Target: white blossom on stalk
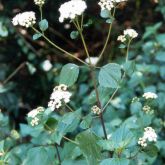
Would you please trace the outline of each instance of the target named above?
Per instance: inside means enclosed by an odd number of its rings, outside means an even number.
[[[91,108],[91,109],[94,114],[100,115],[101,111],[101,109],[96,105]]]
[[[143,97],[146,99],[156,99],[158,97],[157,94],[156,94],[152,92],[147,92],[143,94]]]
[[[128,0],[100,0],[98,4],[101,8],[101,10],[107,10],[111,11],[111,9],[115,7],[118,3],[123,2]]]
[[[142,147],[146,147],[147,145],[147,141],[150,142],[156,142],[157,140],[157,135],[155,131],[152,127],[146,127],[145,129],[144,127],[144,132],[143,137],[140,137],[138,141],[138,144],[142,146]]]
[[[127,29],[125,30],[124,31],[124,36],[127,36],[131,38],[135,38],[139,35],[138,34],[134,29]]]
[[[35,14],[33,11],[28,11],[30,12],[25,12],[17,14],[12,20],[12,22],[14,26],[19,25],[27,28],[34,25],[36,23],[36,19]]]
[[[45,0],[34,0],[34,3],[39,6],[41,6],[45,4]]]
[[[72,0],[67,2],[66,2],[60,6],[59,10],[60,14],[59,20],[60,22],[64,22],[65,19],[69,19],[73,20],[77,17],[75,16],[79,16],[82,15],[85,10],[87,7],[86,2],[82,0]]]
[[[127,38],[132,39],[136,38],[138,35],[138,33],[133,29],[126,29],[126,31],[125,29],[123,33],[125,34],[118,36],[117,40],[123,42],[123,44],[126,40],[127,42]]]
[[[97,57],[90,57],[90,60],[92,65],[96,65],[98,61],[99,58]],[[85,62],[90,63],[89,60],[89,58],[87,58],[86,57]]]
[[[71,93],[67,91],[67,86],[63,84],[59,84],[61,85],[57,86],[53,89],[53,93],[51,95],[50,100],[48,104],[48,108],[49,106],[52,110],[52,111],[56,109],[59,109],[62,105],[63,102],[66,103],[70,102],[70,98],[72,94]]]

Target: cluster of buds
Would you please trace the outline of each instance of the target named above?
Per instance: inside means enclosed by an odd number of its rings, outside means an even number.
[[[59,109],[62,105],[62,103],[66,103],[70,102],[70,98],[72,95],[71,93],[67,91],[67,86],[63,84],[59,84],[61,85],[57,86],[53,89],[53,93],[51,94],[50,101],[48,104],[48,107],[52,109],[53,112],[55,109]]]
[[[138,141],[138,144],[143,147],[146,147],[147,145],[147,141],[150,142],[156,142],[157,140],[157,135],[155,131],[152,127],[146,127],[145,129],[144,127],[144,132],[143,137],[140,137]]]
[[[153,109],[151,109],[151,107],[147,105],[146,104],[143,108],[143,111],[147,114],[152,114],[153,113]]]
[[[44,109],[43,107],[39,107],[29,112],[27,116],[29,116],[27,117],[31,119],[30,125],[31,124],[33,126],[35,126],[39,124],[39,120],[38,115],[45,110]]]
[[[101,109],[97,106],[96,105],[91,108],[91,109],[94,114],[99,115],[101,114]]]
[[[45,4],[45,0],[34,0],[34,3],[39,6],[41,6]]]

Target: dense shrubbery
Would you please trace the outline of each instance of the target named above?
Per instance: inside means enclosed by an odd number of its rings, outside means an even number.
[[[92,66],[88,67],[89,59],[85,61],[87,50],[82,50],[81,42],[82,28],[78,27],[78,22],[74,22],[78,28],[76,29],[68,24],[64,24],[65,29],[69,27],[71,29],[62,31],[63,35],[53,29],[60,29],[62,25],[54,21],[54,17],[59,18],[51,13],[42,13],[47,19],[41,19],[39,26],[41,33],[35,29],[35,33],[30,29],[25,29],[21,27],[13,28],[11,21],[11,13],[8,14],[9,9],[16,8],[16,4],[11,1],[2,3],[5,9],[0,4],[0,9],[5,14],[0,17],[0,40],[1,44],[0,53],[0,79],[2,83],[0,85],[0,121],[1,130],[0,137],[0,164],[40,164],[47,165],[56,164],[71,165],[76,164],[127,165],[137,164],[142,165],[163,165],[165,157],[165,136],[164,132],[165,124],[164,116],[165,98],[165,55],[165,32],[163,28],[164,23],[160,11],[164,16],[164,2],[160,0],[159,4],[154,8],[149,8],[153,5],[141,1],[129,2],[124,9],[120,6],[121,11],[116,12],[116,20],[106,11],[101,12],[102,19],[99,18],[99,14],[90,17],[93,13],[87,10],[87,15],[84,19],[83,31],[86,35],[85,38],[89,44],[89,54],[93,53],[97,55],[100,51],[104,42],[95,42],[100,38],[97,34],[98,32],[102,34],[104,39],[107,34],[100,28],[105,25],[105,30],[113,21],[112,39],[97,67]],[[118,36],[124,28],[122,22],[127,27],[133,26],[139,33],[139,38],[136,42],[133,40],[130,47],[129,42],[121,43],[116,41]],[[49,43],[53,40],[58,43],[71,52],[76,52],[73,59],[66,55],[73,56],[65,51],[65,55],[50,45],[41,38],[43,36]],[[52,108],[47,108],[50,94],[54,86],[57,86],[54,90],[51,100],[49,103],[50,107],[61,109],[52,112]],[[145,18],[138,18],[140,12],[144,14],[148,13],[151,22],[145,22]],[[132,8],[128,5],[136,7],[135,14],[132,19],[137,17],[137,21],[131,20],[130,15]],[[17,4],[21,5],[22,9],[30,8],[26,1],[23,3],[17,0]],[[89,1],[92,10],[98,13],[98,9],[92,6],[97,6],[93,1]],[[52,8],[52,2],[48,1],[44,9]],[[143,94],[148,92],[153,92],[146,95],[155,98],[147,99]],[[121,16],[124,12],[127,19],[132,21],[123,22],[126,21]],[[137,25],[138,20],[144,20],[143,25]],[[127,42],[133,39],[126,35]],[[68,88],[64,86],[58,86],[58,84],[66,84]],[[50,28],[56,24],[58,28]],[[96,77],[96,84],[92,79]],[[37,20],[40,19],[38,11]],[[52,34],[58,35],[53,38]],[[31,110],[39,105],[37,109]],[[73,60],[76,57],[79,61]],[[20,9],[15,9],[16,13]],[[48,21],[50,17],[48,31]],[[125,53],[127,58],[125,63]],[[91,57],[91,61],[96,59]],[[86,64],[81,64],[82,60]],[[108,24],[104,25],[105,20]],[[49,36],[50,42],[46,36]],[[67,39],[70,36],[72,40]],[[143,7],[144,4],[145,9],[139,7]]]

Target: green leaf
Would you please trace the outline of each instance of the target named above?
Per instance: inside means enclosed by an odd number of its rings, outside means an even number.
[[[110,18],[111,14],[110,16],[110,11],[105,9],[106,10],[101,10],[100,15],[102,18]]]
[[[49,25],[48,26],[48,21],[45,19],[44,19],[39,22],[39,26],[41,31],[46,31],[47,30]]]
[[[71,64],[66,64],[62,69],[61,73],[60,74],[60,84],[64,84],[68,86],[71,86],[77,81],[79,73],[79,67],[77,65],[73,64],[69,63]]]
[[[82,129],[86,129],[89,128],[92,121],[92,117],[90,113],[89,115],[85,116],[80,124],[80,126]]]
[[[33,64],[32,64],[28,62],[26,64],[31,75],[33,75],[36,71],[36,69]]]
[[[79,32],[77,31],[72,31],[70,34],[70,38],[73,39],[77,39],[77,38],[79,34]]]
[[[114,151],[114,143],[110,140],[100,140],[98,143],[100,147],[104,150],[110,151]]]
[[[121,44],[120,43],[119,48],[122,49],[126,48],[126,45],[125,44]]]
[[[79,144],[79,147],[86,159],[89,165],[98,165],[98,163],[101,157],[101,149],[97,143],[98,138],[89,130],[87,130],[77,135],[76,140]]]
[[[0,37],[7,37],[8,35],[8,31],[6,27],[1,23],[3,22],[0,22]]]
[[[24,161],[23,164],[26,165],[38,165],[40,164],[45,165],[49,165],[54,164],[55,159],[54,158],[55,153],[53,147],[35,147],[31,149],[30,149],[27,154],[27,156]]]
[[[158,148],[154,145],[148,145],[145,149],[144,151],[148,156],[153,157],[157,156],[158,152]]]
[[[109,63],[111,64],[108,64],[102,67],[99,73],[99,82],[101,86],[106,87],[113,88],[117,88],[121,79],[121,69],[120,65],[113,63]]]
[[[109,158],[111,159],[106,159],[101,162],[100,165],[129,165],[129,161],[130,162],[128,159],[124,158]]]
[[[156,57],[155,57],[157,61],[164,62],[165,62],[165,51],[160,51],[156,53]]]
[[[106,23],[111,24],[114,20],[113,16],[112,18],[107,19],[106,22]]]
[[[33,35],[33,40],[35,40],[39,39],[42,35],[39,33],[37,33]]]
[[[123,68],[126,74],[130,76],[131,76],[131,75],[135,70],[136,66],[135,61],[127,61],[123,66]]]

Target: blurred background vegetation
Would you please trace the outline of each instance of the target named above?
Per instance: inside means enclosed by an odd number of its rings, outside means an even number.
[[[70,62],[78,63],[58,52],[42,39],[35,41],[32,40],[33,31],[26,29],[20,27],[16,28],[11,25],[11,20],[17,13],[25,11],[34,11],[39,14],[38,8],[34,4],[32,0],[0,0],[0,108],[4,113],[9,114],[12,125],[17,128],[19,123],[26,122],[25,119],[27,112],[40,105],[42,106],[46,106],[53,88],[58,82],[58,74],[63,64]],[[107,50],[100,65],[112,60],[112,59],[121,63],[124,53],[124,49],[118,49],[119,44],[116,40],[117,36],[126,28],[134,28],[139,33],[139,37],[131,48],[130,59],[135,61],[137,65],[135,71],[132,76],[129,77],[125,83],[125,88],[122,88],[119,93],[117,98],[121,98],[118,102],[114,102],[114,108],[121,110],[121,115],[125,117],[129,115],[131,111],[122,111],[128,107],[132,97],[137,96],[144,92],[144,91],[151,90],[158,93],[159,99],[160,118],[163,123],[165,121],[163,111],[165,104],[165,64],[164,66],[165,58],[165,0],[159,0],[158,4],[155,0],[129,0],[128,3],[121,5],[118,10],[116,16],[116,20],[113,27],[112,36]],[[83,59],[86,58],[83,51],[80,39],[74,40],[70,39],[70,33],[74,28],[67,22],[60,24],[58,20],[59,15],[58,10],[60,4],[64,2],[63,0],[47,0],[43,10],[44,16],[49,22],[49,29],[46,33],[52,40],[71,52],[75,52],[75,55]],[[99,6],[97,5],[97,1],[87,0],[88,6],[88,10],[85,18],[86,23],[90,21],[91,25],[85,29],[85,37],[87,41],[90,53],[94,56],[100,51],[104,43],[108,28],[108,24],[104,24],[104,22],[99,15]],[[90,82],[88,70],[84,70],[79,79],[77,86],[73,87],[78,91],[76,96],[72,105],[77,107],[92,99],[90,96],[90,86],[85,85]],[[53,67],[49,70],[45,69],[45,60],[49,60]],[[88,95],[88,96],[84,101],[84,96]],[[121,104],[121,99],[123,100]]]

